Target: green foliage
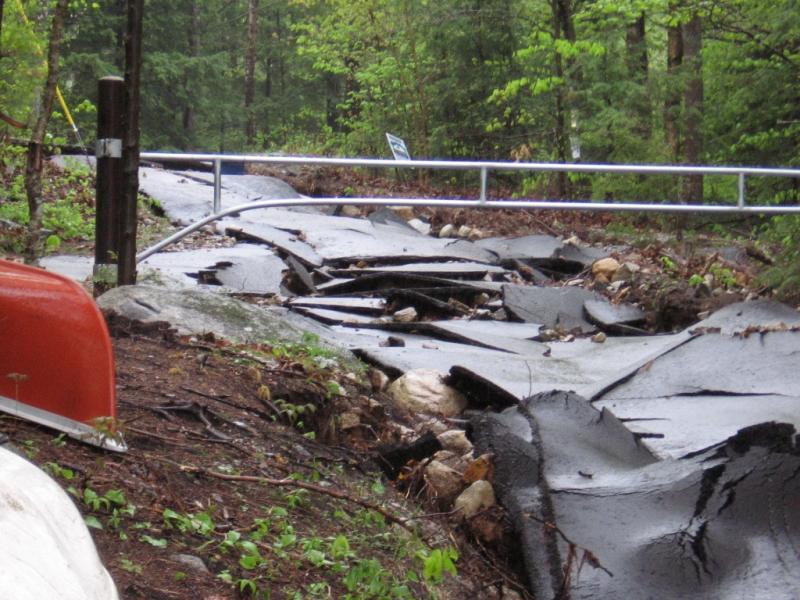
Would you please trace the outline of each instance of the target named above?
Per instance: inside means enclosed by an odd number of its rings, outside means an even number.
[[[68,169],[63,171],[47,168],[43,189],[44,198],[49,200],[43,206],[43,227],[52,232],[46,239],[46,250],[51,251],[59,250],[63,241],[74,240],[93,240],[95,226],[93,205],[94,187],[92,175],[84,163],[75,163]],[[24,148],[17,146],[6,145],[0,147],[0,181],[5,188],[4,193],[0,198],[0,218],[24,226],[28,224],[29,212],[24,180],[25,157]],[[12,250],[19,251],[22,241],[12,237],[0,238],[0,247],[4,246]]]
[[[429,552],[422,550],[418,551],[417,558],[423,562],[423,575],[426,581],[430,581],[438,584],[442,583],[445,573],[449,573],[453,576],[457,576],[457,570],[455,564],[459,556],[456,548],[449,548],[445,549],[435,549]]]
[[[800,298],[800,217],[793,215],[787,215],[773,218],[763,229],[761,237],[766,244],[772,245],[778,249],[774,265],[764,272],[760,279],[761,283],[774,289],[778,298],[797,302]]]
[[[179,513],[169,508],[165,508],[162,514],[163,521],[167,528],[174,528],[183,533],[195,534],[201,536],[206,536],[214,531],[216,526],[211,515],[208,511],[202,511],[194,514],[188,513]]]

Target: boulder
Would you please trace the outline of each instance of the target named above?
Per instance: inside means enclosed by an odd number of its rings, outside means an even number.
[[[423,235],[429,235],[432,228],[430,224],[417,218],[415,218],[408,221],[408,224],[412,227],[417,231]]]
[[[374,392],[383,392],[389,384],[389,377],[382,371],[376,368],[371,368],[368,373],[370,383]]]
[[[452,224],[445,224],[440,230],[438,234],[440,238],[446,238],[453,237],[455,229]]]
[[[439,371],[428,369],[416,369],[406,373],[390,385],[388,391],[398,406],[412,413],[440,414],[447,417],[460,414],[467,407],[467,402],[463,395],[453,388],[444,383],[443,376]]]
[[[456,232],[456,236],[460,238],[465,239],[469,238],[469,237],[472,232],[472,228],[463,224]]]
[[[437,460],[433,460],[426,467],[424,473],[425,481],[427,485],[428,493],[443,507],[450,507],[463,488],[462,478],[460,473],[454,469]]]
[[[467,439],[465,431],[461,430],[450,430],[441,433],[437,436],[444,449],[452,451],[462,455],[471,452],[473,449],[471,442]]]
[[[496,500],[493,488],[491,484],[484,480],[480,480],[473,483],[457,497],[454,503],[454,510],[459,511],[461,516],[467,520],[482,510],[489,508],[496,504]]]
[[[360,207],[352,205],[343,205],[341,208],[340,215],[345,217],[349,217],[356,218],[361,217],[362,211]]]
[[[406,221],[412,220],[415,216],[413,207],[409,206],[390,206],[391,210],[395,212],[399,216]]]
[[[431,432],[438,437],[438,435],[448,430],[448,425],[440,419],[436,417],[431,418],[421,422],[413,428],[421,434]]]
[[[353,411],[348,411],[341,414],[338,419],[339,423],[339,428],[343,431],[353,429],[360,426],[361,422],[360,415]]]
[[[409,307],[399,310],[393,314],[393,321],[407,323],[416,321],[418,317],[418,313],[414,307]]]
[[[155,322],[168,322],[182,335],[200,335],[210,332],[221,337],[242,342],[258,342],[270,340],[303,341],[303,332],[289,324],[279,313],[215,293],[198,289],[173,290],[143,285],[117,287],[102,295],[97,302],[101,309],[113,312],[127,318],[148,323]]]
[[[607,257],[595,261],[592,265],[592,274],[595,279],[603,283],[609,283],[620,268],[620,264],[615,258]]]
[[[612,276],[612,282],[628,282],[633,280],[635,276],[642,268],[637,264],[632,262],[624,262]]]

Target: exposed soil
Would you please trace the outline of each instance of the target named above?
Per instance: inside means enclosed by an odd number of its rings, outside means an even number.
[[[150,599],[266,597],[277,598],[429,598],[524,598],[524,584],[513,574],[513,552],[506,545],[509,529],[499,508],[477,517],[465,525],[452,515],[440,514],[419,486],[406,484],[404,493],[388,482],[372,459],[376,446],[396,441],[403,415],[388,414],[383,396],[373,392],[364,373],[337,366],[310,347],[234,347],[210,338],[202,340],[175,337],[166,326],[144,328],[112,317],[120,420],[129,451],[124,454],[105,452],[8,416],[0,417],[0,432],[70,491],[91,527],[101,557],[117,584],[121,597]],[[442,584],[424,581],[422,556],[429,556],[433,548],[458,548],[457,578],[445,573]],[[360,426],[343,431],[339,416],[347,412],[359,414]],[[404,471],[409,481],[415,481],[414,469]]]

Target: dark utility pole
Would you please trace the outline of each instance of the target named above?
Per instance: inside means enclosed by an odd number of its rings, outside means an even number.
[[[140,128],[139,124],[140,104],[140,80],[142,45],[143,0],[127,0],[127,29],[125,37],[125,92],[124,127],[122,147],[123,177],[123,208],[121,212],[120,235],[120,246],[118,280],[120,285],[136,284],[136,245],[139,155]]]
[[[117,266],[120,248],[120,210],[123,205],[122,192],[122,148],[124,97],[124,80],[119,77],[109,76],[98,80],[98,111],[96,153],[97,162],[96,185],[95,269],[95,295],[99,295],[109,287],[113,287],[117,280]]]

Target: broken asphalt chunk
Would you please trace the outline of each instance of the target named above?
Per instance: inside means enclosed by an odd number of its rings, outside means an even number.
[[[606,331],[620,331],[630,332],[631,327],[625,327],[641,323],[645,318],[645,313],[639,308],[630,304],[620,304],[616,305],[611,303],[605,299],[593,299],[584,301],[584,308],[588,320]]]
[[[592,292],[576,287],[551,288],[547,287],[531,287],[507,284],[502,287],[504,309],[519,321],[539,323],[547,328],[556,329],[566,332],[577,331],[581,333],[593,333],[597,328],[585,319],[584,312],[584,302],[591,300],[599,300],[600,296]]]

